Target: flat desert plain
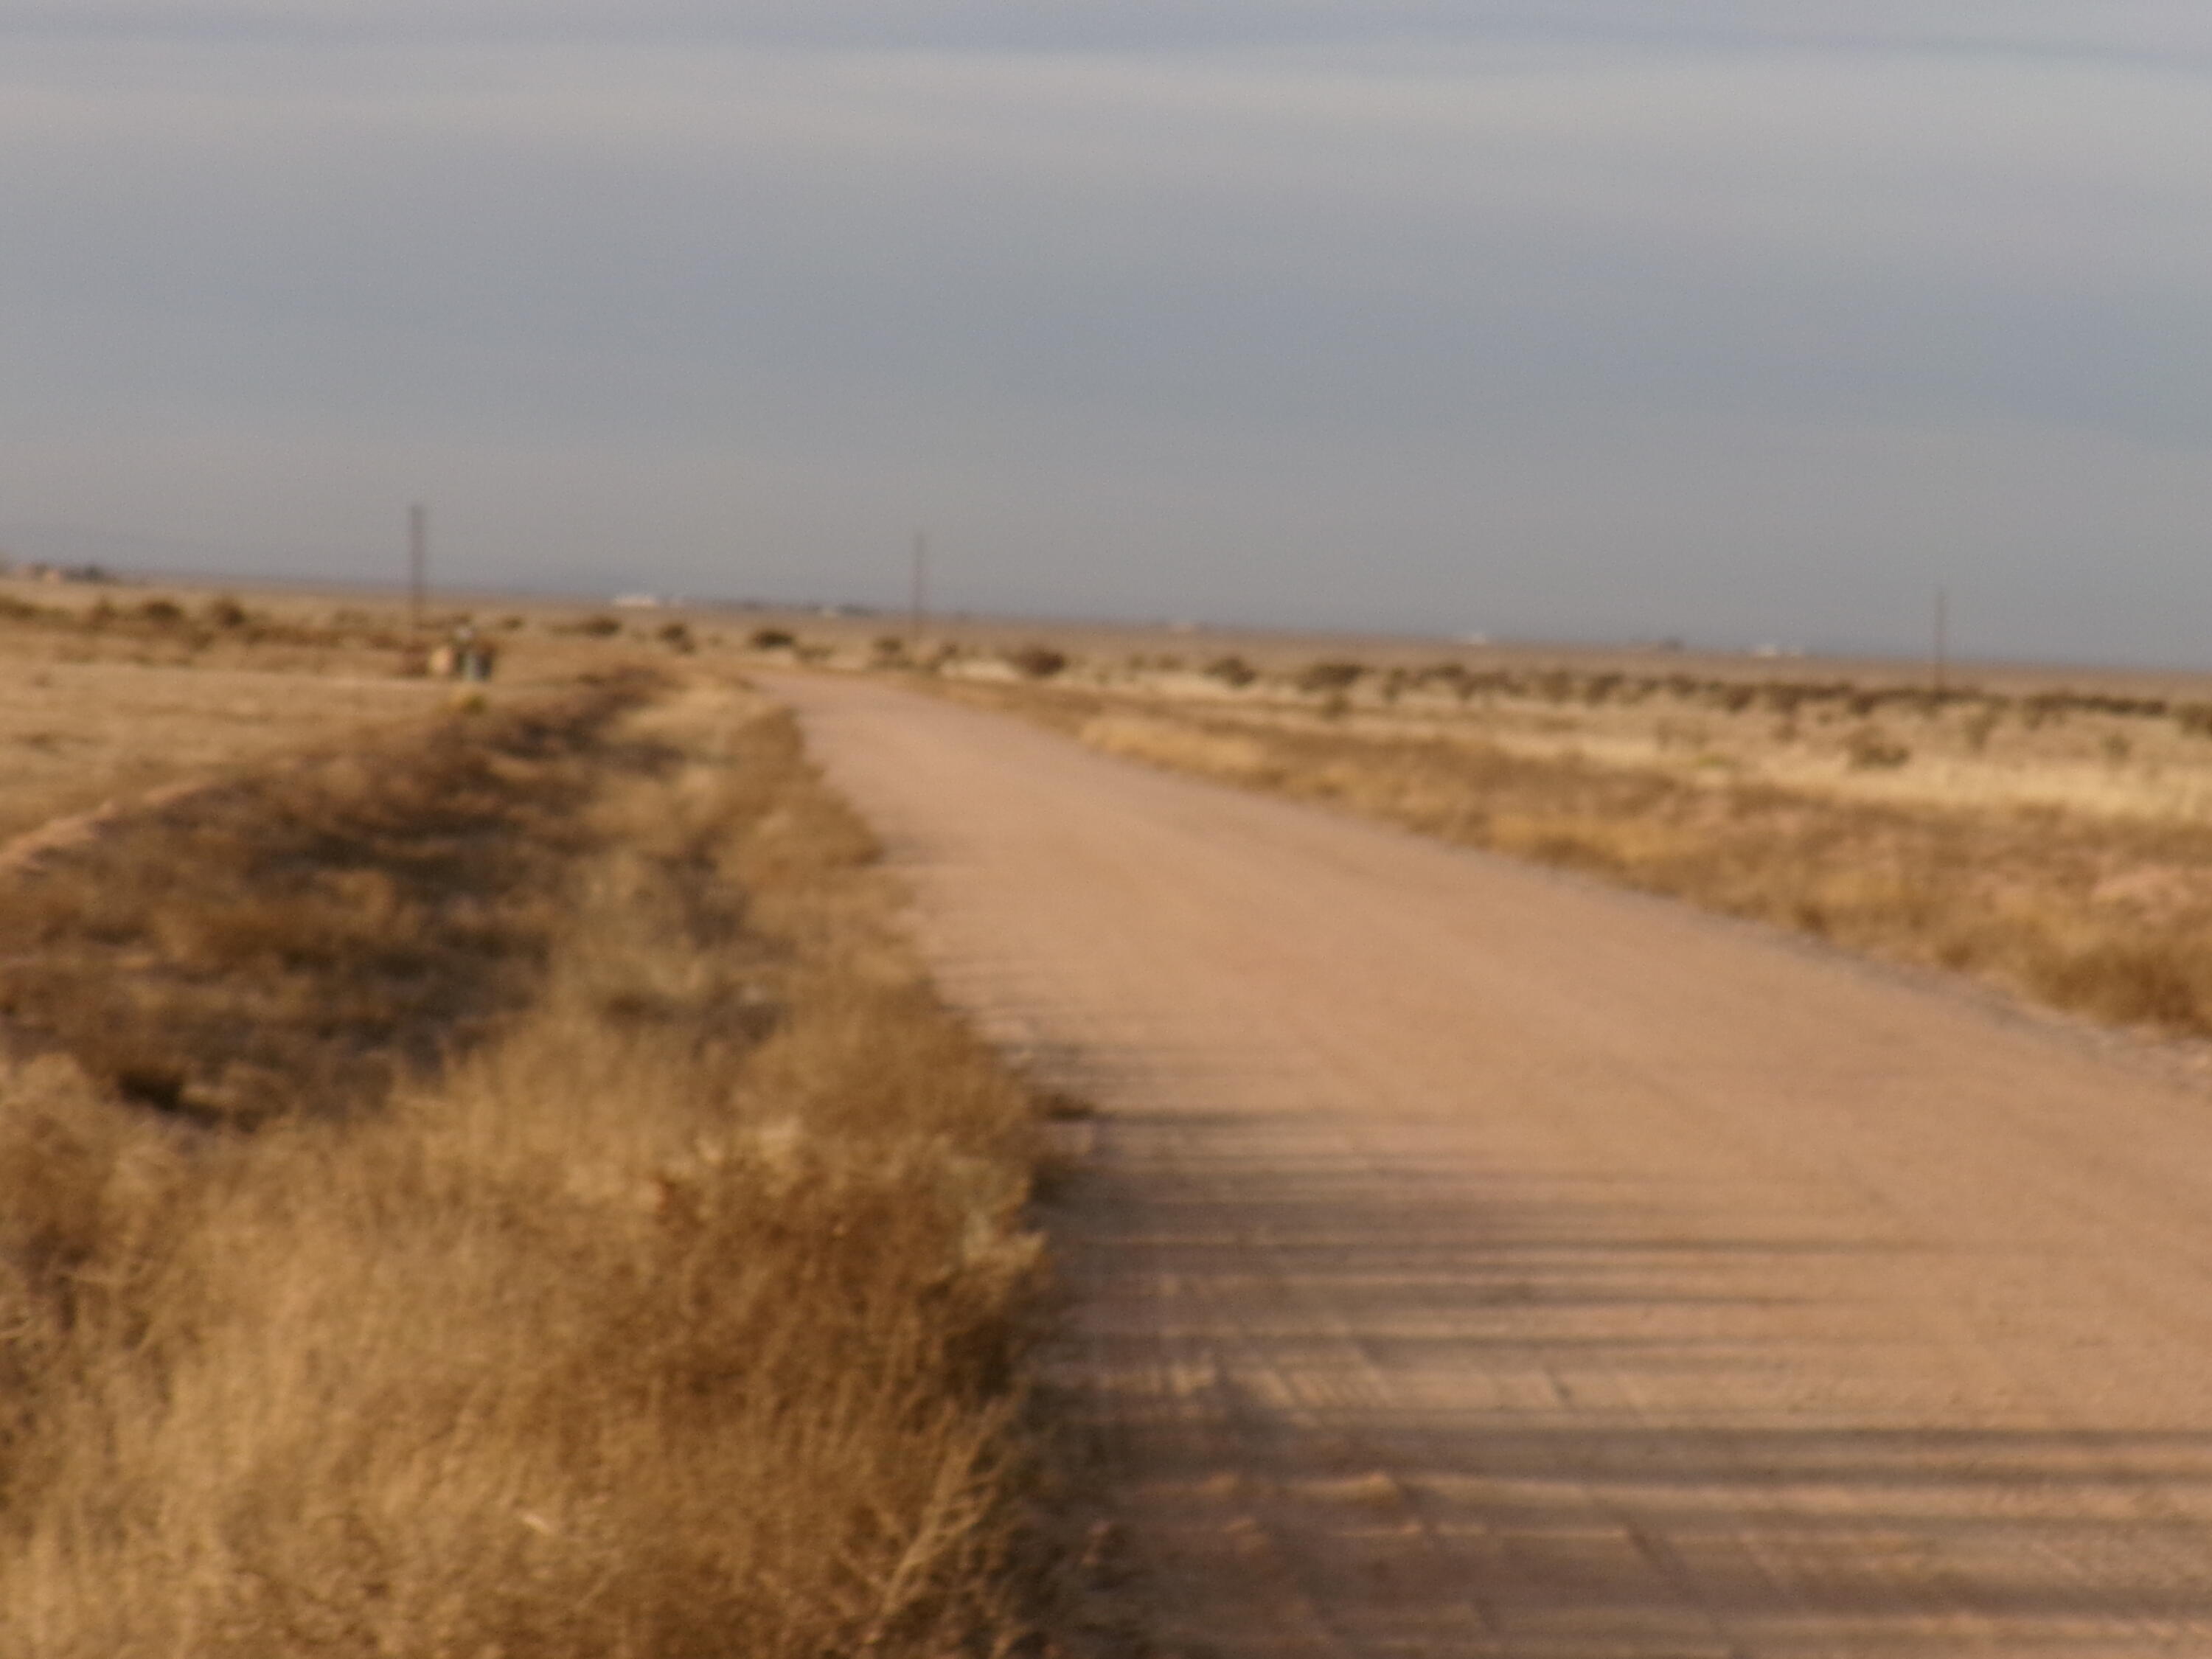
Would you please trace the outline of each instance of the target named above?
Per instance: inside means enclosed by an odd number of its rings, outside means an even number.
[[[0,613],[0,951],[7,1498],[0,1515],[0,1653],[586,1653],[1742,1656],[2172,1653],[2212,1646],[2212,688],[2190,679],[1836,664],[1084,630],[480,600],[414,622],[386,599],[140,586],[11,589]],[[489,686],[422,672],[456,625],[501,647]]]

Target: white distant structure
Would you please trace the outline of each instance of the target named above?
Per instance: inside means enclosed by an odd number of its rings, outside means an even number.
[[[639,592],[616,595],[611,602],[616,607],[626,609],[660,609],[665,602],[660,596],[651,592]]]

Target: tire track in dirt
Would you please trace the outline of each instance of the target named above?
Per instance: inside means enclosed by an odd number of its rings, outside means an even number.
[[[830,775],[874,820],[918,896],[917,925],[945,987],[996,1035],[1101,1103],[1090,1166],[1055,1224],[1076,1309],[1066,1368],[1084,1383],[1172,1651],[1238,1656],[1471,1654],[1598,1659],[1693,1656],[2120,1655],[2212,1651],[2212,1099],[2114,1047],[1743,927],[1303,807],[1142,769],[1012,723],[859,681],[785,680]]]
[[[171,782],[136,794],[111,799],[88,810],[53,817],[0,843],[0,876],[32,868],[52,854],[94,845],[127,819],[159,811],[221,786],[216,782],[201,779]]]

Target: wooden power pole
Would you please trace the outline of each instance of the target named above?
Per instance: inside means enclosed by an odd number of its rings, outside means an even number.
[[[1934,599],[1931,660],[1932,664],[1934,689],[1939,695],[1946,690],[1948,659],[1948,599],[1947,588],[1940,586],[1936,589]]]
[[[428,566],[428,519],[425,507],[418,503],[410,508],[410,599],[411,623],[418,630],[423,624],[427,593]]]
[[[909,599],[908,631],[909,650],[918,654],[921,641],[921,631],[927,607],[927,538],[926,532],[917,531],[914,539]]]

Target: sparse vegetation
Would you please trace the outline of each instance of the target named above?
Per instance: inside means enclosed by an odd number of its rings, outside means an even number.
[[[1208,665],[1205,671],[1206,676],[1232,689],[1241,689],[1254,683],[1259,678],[1258,672],[1240,657],[1232,654],[1218,659]]]
[[[643,683],[623,678],[242,776],[0,874],[10,951],[0,1130],[0,1653],[69,1659],[130,1654],[606,1656],[1003,1652],[1021,1627],[1010,1574],[1021,1469],[1012,1428],[1035,1243],[1022,1229],[1031,1110],[1025,1095],[939,1007],[895,936],[865,831],[810,775],[789,721],[746,692],[701,679],[642,709]]]
[[[258,1121],[284,1110],[305,1091],[320,1110],[335,1111],[382,1096],[401,1070],[426,1068],[464,1034],[514,1005],[546,947],[552,915],[544,892],[578,836],[571,823],[593,775],[617,762],[604,745],[605,726],[641,694],[641,682],[629,677],[477,722],[444,720],[213,786],[119,821],[92,848],[54,853],[0,885],[0,933],[16,947],[0,961],[0,1011],[15,1042],[68,1052],[94,1081],[137,1103],[206,1122]]]
[[[1869,726],[1856,729],[1845,741],[1845,754],[1850,767],[1860,769],[1893,769],[1904,766],[1911,759],[1911,749],[1876,726]]]
[[[1311,664],[1297,676],[1295,682],[1297,690],[1310,694],[1326,695],[1345,693],[1368,672],[1362,664],[1342,661],[1323,661]]]
[[[391,656],[335,657],[335,672],[260,671],[181,662],[94,661],[0,651],[0,859],[9,838],[52,820],[184,780],[203,780],[242,763],[337,740],[374,745],[378,732],[434,708],[443,697],[441,687],[392,677]]]
[[[1407,675],[1394,708],[1374,675],[1346,664],[1323,676],[1310,667],[1278,682],[1273,697],[1239,705],[1143,686],[1109,693],[963,684],[950,694],[1026,713],[1118,753],[1375,815],[1446,839],[1565,866],[1897,958],[1966,971],[2100,1019],[2212,1036],[2212,775],[2186,767],[2197,703],[2051,687],[2022,696],[1840,683],[1735,683],[1553,671],[1428,671]],[[1913,720],[1909,745],[1879,720]]]

